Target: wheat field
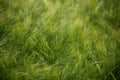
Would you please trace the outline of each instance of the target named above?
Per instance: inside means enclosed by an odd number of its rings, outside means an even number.
[[[120,34],[120,0],[0,0],[0,80],[120,80]]]

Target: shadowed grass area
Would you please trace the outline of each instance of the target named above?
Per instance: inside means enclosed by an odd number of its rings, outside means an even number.
[[[113,1],[107,0],[68,0],[70,1],[64,0],[25,0],[27,1],[22,0],[16,1],[18,0],[2,0],[0,3],[0,80],[119,80],[120,70],[120,59],[119,61],[120,55],[120,28],[119,30],[120,24],[120,1],[118,0]]]

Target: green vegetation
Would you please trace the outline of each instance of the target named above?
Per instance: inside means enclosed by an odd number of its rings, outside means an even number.
[[[0,80],[120,80],[120,59],[119,61],[120,55],[120,28],[119,30],[120,24],[120,0],[0,0]]]

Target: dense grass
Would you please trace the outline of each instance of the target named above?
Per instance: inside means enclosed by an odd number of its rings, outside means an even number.
[[[120,78],[120,59],[119,61],[120,55],[120,28],[119,30],[120,24],[120,1],[118,0],[61,0],[0,0],[0,80],[119,80]]]

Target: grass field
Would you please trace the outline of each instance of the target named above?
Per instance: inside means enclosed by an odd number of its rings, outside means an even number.
[[[0,0],[0,80],[120,80],[120,23],[120,0]]]

